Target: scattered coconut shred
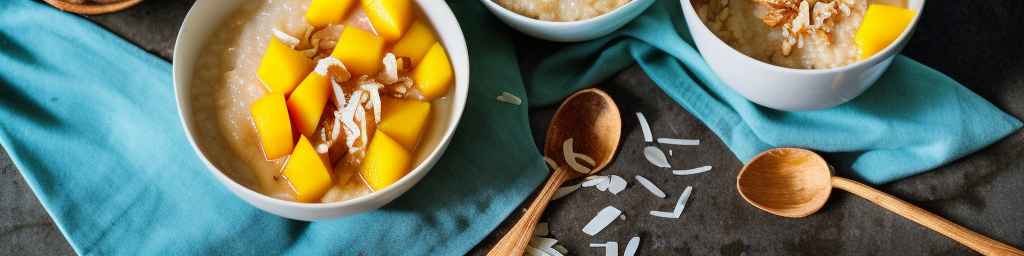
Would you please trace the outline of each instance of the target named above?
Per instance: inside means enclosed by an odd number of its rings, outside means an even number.
[[[643,176],[638,175],[634,177],[640,184],[650,192],[656,196],[660,198],[665,198],[666,194],[652,182],[649,180],[643,177]]]
[[[644,148],[644,155],[647,160],[652,164],[658,167],[665,168],[671,168],[671,167],[664,152],[660,149],[654,146],[648,146]]]
[[[518,97],[510,93],[506,92],[503,92],[495,98],[497,101],[506,103],[514,105],[520,105],[522,104],[522,100]]]
[[[680,196],[672,212],[656,211],[651,211],[650,214],[657,217],[678,219],[681,215],[684,209],[692,190],[692,186],[687,186],[684,191]]]
[[[586,224],[582,230],[585,233],[591,236],[593,236],[601,231],[615,220],[616,220],[618,216],[622,214],[620,210],[612,206],[607,206],[597,213],[597,215],[593,218]]]
[[[657,142],[661,144],[673,145],[690,146],[696,146],[700,144],[700,140],[690,139],[685,139],[663,138],[659,138],[658,137]]]
[[[646,119],[643,113],[639,112],[635,112],[638,119],[638,121],[641,127],[645,142],[651,142],[653,141],[653,137],[649,124]]]
[[[697,168],[682,170],[674,170],[673,173],[675,175],[690,175],[697,174],[709,171],[713,168],[710,166],[703,166]]]

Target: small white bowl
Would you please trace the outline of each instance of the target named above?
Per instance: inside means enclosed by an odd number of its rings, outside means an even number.
[[[907,0],[908,8],[917,13],[908,28],[891,45],[868,59],[840,67],[828,69],[795,69],[778,66],[763,62],[748,56],[734,49],[712,33],[700,19],[690,0],[681,0],[682,10],[690,33],[700,53],[711,69],[725,84],[751,101],[763,106],[786,111],[798,111],[828,108],[842,104],[858,96],[877,81],[886,70],[894,58],[904,47],[912,34],[921,15],[925,0]]]
[[[302,203],[283,200],[264,195],[233,180],[224,173],[207,158],[207,154],[195,139],[197,124],[193,118],[191,93],[193,72],[207,38],[244,3],[255,3],[247,0],[203,0],[195,3],[189,11],[178,34],[174,50],[173,78],[180,120],[186,130],[186,134],[193,148],[206,165],[207,169],[226,187],[249,204],[273,214],[292,219],[312,221],[339,217],[372,210],[383,206],[407,191],[421,179],[441,157],[449,142],[463,113],[468,93],[469,71],[468,53],[462,31],[453,13],[442,0],[414,0],[433,26],[451,61],[455,76],[454,86],[450,92],[451,106],[448,121],[440,131],[431,131],[425,134],[421,146],[432,150],[410,172],[394,184],[384,189],[347,201],[328,203]]]
[[[635,18],[655,2],[655,0],[633,0],[616,9],[593,18],[577,21],[545,21],[521,15],[505,8],[491,0],[480,0],[492,13],[509,26],[528,35],[542,39],[559,42],[577,42],[589,40],[606,35],[616,30]]]

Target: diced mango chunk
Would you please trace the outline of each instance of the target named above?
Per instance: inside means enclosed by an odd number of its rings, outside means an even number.
[[[261,144],[265,157],[269,160],[276,159],[290,153],[293,148],[293,135],[287,107],[283,95],[279,93],[270,93],[255,101],[251,106],[251,115],[259,136]]]
[[[368,185],[375,191],[383,189],[396,182],[406,174],[409,170],[412,159],[411,153],[405,149],[402,145],[382,132],[377,131],[373,137],[368,148],[363,162],[360,167],[360,173]]]
[[[415,68],[412,74],[415,86],[426,99],[429,100],[445,95],[448,91],[453,79],[453,71],[451,65],[444,48],[438,43],[434,43],[430,50],[426,53],[421,61]]]
[[[300,52],[293,49],[281,42],[276,38],[272,38],[269,43],[258,68],[257,73],[266,88],[268,92],[288,95],[313,68],[315,64],[311,59],[306,57]]]
[[[914,19],[915,12],[908,9],[892,6],[880,4],[870,4],[865,14],[861,24],[855,36],[855,42],[860,50],[860,54],[859,58],[863,60],[869,58],[878,52],[884,49],[898,38]]]
[[[305,17],[307,22],[314,27],[323,27],[330,24],[340,24],[348,12],[352,5],[357,0],[312,0],[307,10]]]
[[[305,136],[301,136],[286,164],[283,173],[295,193],[296,201],[307,202],[318,202],[323,195],[333,184],[331,175],[328,168]]]
[[[411,151],[415,149],[430,114],[431,104],[423,101],[394,99],[390,97],[383,97],[382,102],[382,120],[377,128],[382,131]]]
[[[414,65],[418,63],[431,47],[437,40],[430,26],[425,19],[421,18],[414,22],[404,34],[399,41],[394,44],[391,52],[400,57],[408,57]]]
[[[393,42],[401,38],[403,33],[409,26],[414,17],[412,0],[361,0],[362,6],[372,25],[379,35],[383,37],[388,42]]]
[[[330,78],[322,75],[316,72],[311,72],[296,88],[289,97],[287,103],[291,119],[297,130],[303,135],[312,138],[330,94]]]
[[[343,31],[331,55],[345,64],[346,68],[356,77],[360,75],[367,75],[374,76],[382,66],[382,60],[385,43],[383,39],[369,32],[350,26],[346,26]]]

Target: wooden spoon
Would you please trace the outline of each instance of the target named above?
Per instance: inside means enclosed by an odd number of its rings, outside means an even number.
[[[832,176],[829,165],[821,156],[809,150],[794,148],[777,148],[760,153],[744,167],[737,176],[737,188],[740,194],[747,202],[760,209],[779,216],[795,218],[808,216],[822,208],[827,200],[833,187],[853,193],[891,211],[948,237],[984,255],[1024,255],[1020,250],[977,233],[885,193],[853,180]]]
[[[617,150],[621,135],[621,117],[618,107],[608,94],[596,88],[592,88],[579,91],[568,97],[558,109],[547,130],[544,153],[558,165],[536,197],[519,220],[510,230],[492,249],[487,255],[522,255],[533,235],[534,229],[543,212],[557,189],[566,181],[582,177],[586,175],[570,168],[566,163],[563,151],[563,143],[570,138],[574,140],[573,151],[589,156],[595,160],[596,164],[591,170],[590,174],[596,173],[606,167]]]
[[[89,15],[95,15],[116,12],[130,7],[142,2],[142,0],[124,0],[118,1],[104,0],[85,3],[84,1],[76,1],[82,3],[77,3],[64,0],[42,0],[45,2],[61,10],[74,13]]]

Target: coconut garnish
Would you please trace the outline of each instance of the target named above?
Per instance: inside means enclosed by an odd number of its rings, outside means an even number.
[[[687,186],[683,192],[678,199],[674,209],[672,212],[655,211],[651,211],[650,214],[657,217],[668,218],[672,218],[676,219],[680,217],[690,196],[692,190],[692,186]]]
[[[608,186],[608,191],[612,193],[617,195],[617,194],[625,189],[627,185],[627,182],[622,177],[615,175],[611,175],[609,179]]]
[[[635,178],[641,185],[654,195],[660,198],[665,198],[666,194],[652,182],[649,180],[639,175],[636,175]]]
[[[639,112],[635,112],[638,119],[638,121],[641,127],[645,142],[652,142],[653,140],[653,136],[648,123],[643,113]]]
[[[656,147],[652,146],[648,146],[644,148],[644,154],[646,159],[651,163],[656,166],[664,168],[672,168],[668,161],[666,156],[663,151]]]
[[[617,242],[611,241],[601,244],[593,244],[595,243],[590,244],[590,247],[595,248],[599,248],[603,247],[605,250],[605,255],[608,256],[617,256],[618,252],[618,246]]]
[[[586,224],[582,231],[588,235],[593,236],[601,231],[615,220],[622,212],[618,209],[612,206],[607,206],[597,213],[597,215]]]
[[[329,69],[332,67],[337,67],[343,70],[347,73],[347,69],[343,63],[339,60],[331,56],[323,58],[318,61],[317,65],[313,71],[322,76],[327,77],[329,73]]]
[[[522,104],[522,100],[518,97],[510,93],[506,92],[502,92],[501,94],[496,97],[496,100],[500,102],[508,103],[514,105],[520,105]]]
[[[710,166],[702,166],[700,167],[691,169],[681,170],[674,170],[673,173],[675,175],[688,175],[697,174],[709,171],[713,168]]]
[[[388,52],[382,59],[384,69],[377,75],[377,80],[385,84],[392,84],[398,81],[399,77],[398,70],[399,72],[398,62],[396,56],[392,53]]]
[[[604,183],[608,181],[608,177],[606,176],[591,176],[586,178],[589,178],[580,185],[583,187],[591,187],[596,186],[602,183]]]
[[[564,141],[563,146],[563,151],[564,159],[569,166],[574,170],[581,173],[585,174],[589,174],[592,170],[580,164],[575,160],[580,159],[586,162],[591,165],[594,165],[596,162],[591,158],[583,154],[573,152],[573,146],[574,138],[569,138]]]
[[[317,153],[322,154],[327,154],[329,151],[329,147],[331,146],[326,143],[321,143],[319,144],[318,144],[316,149]]]
[[[369,82],[360,84],[360,88],[365,91],[366,91],[369,96],[369,102],[373,111],[374,115],[374,119],[375,123],[379,123],[381,120],[381,100],[379,92],[383,85],[372,80]]]
[[[341,123],[343,123],[346,136],[346,144],[348,147],[350,153],[358,152],[360,148],[354,147],[356,140],[361,136],[361,126],[355,123],[356,112],[362,113],[364,111],[360,102],[364,94],[363,90],[357,90],[352,95],[350,99],[342,111],[336,113],[336,117],[340,116]]]
[[[544,222],[540,222],[535,226],[534,233],[535,236],[545,236],[549,235],[549,228],[548,223]]]
[[[657,142],[661,144],[677,145],[688,146],[695,146],[700,144],[700,140],[690,139],[685,139],[663,138],[659,138],[658,137]]]
[[[636,253],[639,247],[640,239],[638,236],[635,236],[630,239],[625,248],[623,254],[625,256],[634,256]]]
[[[294,49],[299,45],[301,41],[297,38],[276,28],[272,28],[273,34],[273,36],[279,40],[281,42],[287,45],[291,48]]]
[[[556,200],[564,197],[574,192],[580,188],[582,184],[576,184],[574,185],[566,186],[558,188],[556,191],[551,200]]]
[[[564,246],[557,244],[552,248],[554,249],[560,253],[564,255],[564,254],[568,254],[569,251]]]

